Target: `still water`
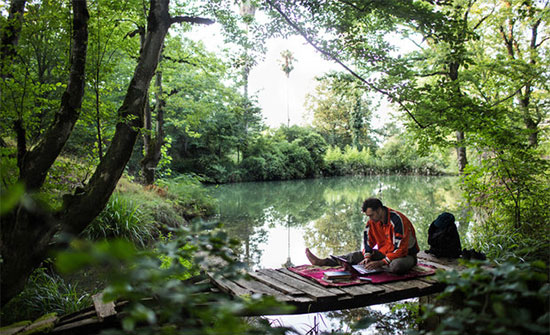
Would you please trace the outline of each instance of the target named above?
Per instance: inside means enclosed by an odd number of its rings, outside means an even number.
[[[384,204],[405,214],[414,225],[421,250],[427,249],[427,234],[429,225],[443,210],[455,214],[461,235],[465,237],[465,216],[456,177],[412,176],[367,176],[363,177],[347,177],[274,182],[257,182],[221,185],[211,188],[212,194],[219,202],[217,217],[231,236],[241,240],[241,260],[247,263],[250,269],[271,268],[308,264],[303,250],[308,246],[317,256],[325,257],[330,254],[340,254],[361,249],[362,233],[366,218],[360,211],[363,199],[372,196],[380,198]],[[321,313],[313,315],[276,317],[276,323],[294,327],[304,334],[316,324],[320,324],[321,330],[328,331],[336,329],[346,330],[347,326],[341,321],[350,315],[334,317],[335,313]]]

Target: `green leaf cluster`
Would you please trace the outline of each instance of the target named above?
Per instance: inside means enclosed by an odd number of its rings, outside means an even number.
[[[550,326],[550,312],[548,302],[550,295],[550,286],[548,282],[548,266],[542,261],[529,263],[507,262],[493,267],[483,263],[472,263],[464,271],[446,271],[438,274],[438,279],[447,284],[447,289],[437,298],[442,299],[450,299],[461,306],[460,308],[449,306],[440,306],[428,305],[421,318],[426,318],[432,315],[439,315],[442,320],[440,326],[431,334],[546,334]]]
[[[282,333],[283,329],[271,327],[264,320],[250,325],[237,315],[249,312],[260,312],[265,309],[282,308],[281,312],[285,310],[283,306],[273,300],[254,296],[233,300],[222,294],[213,293],[205,283],[198,281],[199,270],[207,271],[213,276],[242,277],[242,265],[234,261],[235,256],[232,250],[236,242],[227,238],[227,234],[215,227],[197,226],[191,229],[181,229],[175,230],[155,246],[153,250],[138,251],[125,241],[118,240],[93,244],[82,242],[73,244],[73,250],[58,255],[56,264],[60,270],[69,271],[84,266],[100,266],[109,268],[109,284],[104,291],[104,301],[126,301],[121,324],[124,332],[159,333],[189,332],[195,334],[235,333],[248,334],[260,332],[274,334]]]

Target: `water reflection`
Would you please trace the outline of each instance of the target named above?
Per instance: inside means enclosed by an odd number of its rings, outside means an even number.
[[[362,202],[367,196],[377,196],[389,207],[399,210],[409,217],[415,227],[421,249],[427,249],[427,233],[429,225],[441,211],[448,211],[455,214],[462,232],[466,227],[459,222],[465,222],[464,214],[460,209],[460,193],[455,184],[457,178],[447,177],[403,176],[376,176],[321,179],[276,182],[246,183],[223,185],[213,188],[212,194],[219,202],[219,211],[216,219],[223,223],[230,234],[242,241],[241,259],[248,263],[251,268],[288,264],[298,261],[303,250],[295,247],[303,245],[308,246],[321,255],[347,252],[361,248],[361,236],[365,218],[360,210]],[[264,256],[275,252],[266,248],[275,234],[278,240],[276,244],[277,264],[263,264],[262,259],[272,259]]]
[[[363,201],[366,197],[373,196],[379,197],[385,205],[400,211],[408,217],[415,227],[420,248],[427,249],[427,234],[429,225],[443,210],[455,214],[461,235],[465,237],[466,221],[465,214],[461,209],[460,192],[456,184],[458,178],[448,177],[410,176],[368,176],[276,182],[259,182],[231,184],[212,187],[212,194],[219,202],[219,210],[216,219],[220,221],[231,236],[242,240],[240,255],[250,268],[277,268],[283,266],[307,264],[303,249],[308,246],[318,255],[341,254],[361,248],[363,227],[366,219],[360,210]],[[348,321],[336,312],[326,317]]]

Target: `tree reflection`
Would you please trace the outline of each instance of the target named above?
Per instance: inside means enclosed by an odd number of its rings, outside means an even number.
[[[285,229],[287,237],[285,245],[287,254],[287,265],[292,264],[290,252],[291,243],[290,228],[301,227],[304,231],[304,242],[315,252],[324,257],[329,254],[340,254],[361,249],[362,233],[366,218],[361,212],[361,206],[364,199],[371,196],[379,197],[385,205],[400,211],[410,219],[415,227],[421,249],[427,249],[427,233],[429,225],[441,212],[446,211],[453,213],[459,223],[465,223],[467,218],[459,209],[461,205],[455,178],[445,177],[406,176],[370,176],[366,177],[349,177],[276,182],[258,182],[220,185],[212,189],[212,195],[219,200],[219,206],[217,220],[221,221],[230,235],[241,240],[243,260],[252,265],[262,266],[258,262],[261,258],[263,251],[261,245],[266,242],[268,231],[272,230]],[[462,224],[459,231],[464,235],[466,226]]]
[[[358,334],[365,333],[365,329],[356,329],[356,325],[364,320],[374,322],[367,328],[366,332],[370,334],[389,335],[406,334],[408,330],[416,328],[416,317],[418,313],[418,306],[417,302],[408,302],[404,303],[390,303],[382,306],[361,308],[328,312],[327,316],[338,322],[338,331],[345,332],[351,334]]]

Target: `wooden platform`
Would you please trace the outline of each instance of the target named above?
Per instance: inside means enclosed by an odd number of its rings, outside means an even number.
[[[329,311],[361,307],[397,301],[404,299],[429,295],[443,290],[444,286],[431,277],[422,278],[383,284],[367,284],[336,288],[328,288],[301,276],[286,269],[263,269],[249,273],[249,279],[230,280],[226,278],[200,277],[192,278],[185,281],[184,285],[192,285],[197,281],[210,283],[206,287],[206,291],[222,291],[234,297],[257,294],[273,296],[279,301],[284,302],[295,307],[291,314],[298,314]],[[111,327],[120,327],[121,312],[127,302],[123,301],[106,303],[102,302],[101,295],[96,295],[94,299],[94,305],[78,312],[63,316],[47,315],[34,322],[28,322],[11,325],[0,330],[0,335],[10,335],[34,332],[58,334],[73,334],[96,333],[103,329]],[[459,269],[458,262],[454,260],[437,259],[424,253],[419,253],[419,262],[444,270]],[[271,314],[281,314],[279,310]]]
[[[326,287],[312,280],[303,277],[286,269],[262,269],[249,273],[250,279],[231,280],[227,278],[216,278],[210,276],[211,283],[220,290],[234,296],[243,296],[255,294],[274,296],[278,301],[286,303],[295,307],[293,314],[298,314],[329,311],[361,307],[397,301],[409,298],[424,296],[443,291],[444,287],[431,276],[408,280],[382,284],[367,284],[343,287]],[[458,268],[458,264],[456,260],[437,259],[425,253],[419,253],[419,262],[434,266],[438,269],[446,270]]]

